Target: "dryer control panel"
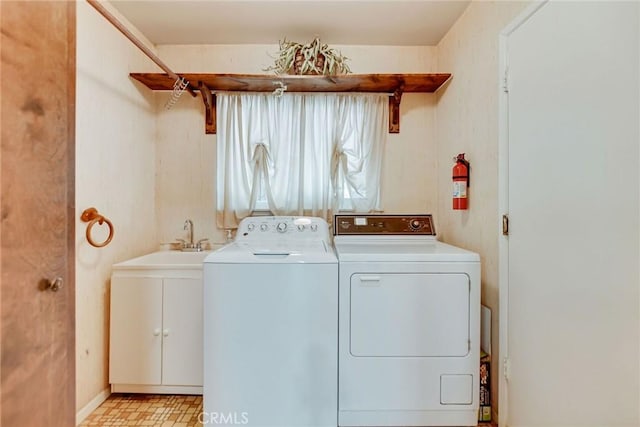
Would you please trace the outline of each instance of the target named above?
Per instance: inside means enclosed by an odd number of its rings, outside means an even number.
[[[421,235],[436,236],[432,215],[422,215],[335,215],[334,220],[334,235]]]

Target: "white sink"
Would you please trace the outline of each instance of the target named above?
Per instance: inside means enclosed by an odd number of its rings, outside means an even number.
[[[203,260],[213,251],[190,252],[174,251],[159,251],[118,263],[113,265],[114,269],[140,269],[155,268],[188,269],[202,269]]]

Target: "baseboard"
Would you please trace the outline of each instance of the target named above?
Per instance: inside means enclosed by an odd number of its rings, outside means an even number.
[[[106,400],[112,393],[109,386],[97,394],[89,403],[79,410],[76,414],[76,426],[80,424],[86,418]]]

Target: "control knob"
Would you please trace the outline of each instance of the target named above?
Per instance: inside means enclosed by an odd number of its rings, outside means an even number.
[[[260,226],[260,230],[263,231],[263,232],[268,230],[268,225],[266,223],[262,223]]]
[[[304,231],[305,227],[303,224],[301,224],[297,225],[297,227],[298,231],[302,231],[300,232]]]
[[[283,233],[287,230],[287,224],[283,222],[277,224],[276,228],[278,232]]]
[[[255,228],[255,224],[253,223],[249,223],[247,227],[248,231],[253,231]]]
[[[318,224],[311,224],[310,228],[313,232],[317,231],[318,226],[316,225]]]
[[[411,221],[410,219],[409,225],[411,230],[416,231],[422,228],[422,221],[416,219],[412,219]]]

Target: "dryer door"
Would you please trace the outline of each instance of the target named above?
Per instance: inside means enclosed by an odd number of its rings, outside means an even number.
[[[463,273],[374,273],[351,275],[350,291],[351,295],[350,326],[350,354],[356,357],[419,357],[466,356],[470,350],[470,329],[469,322],[470,280],[468,275]]]

